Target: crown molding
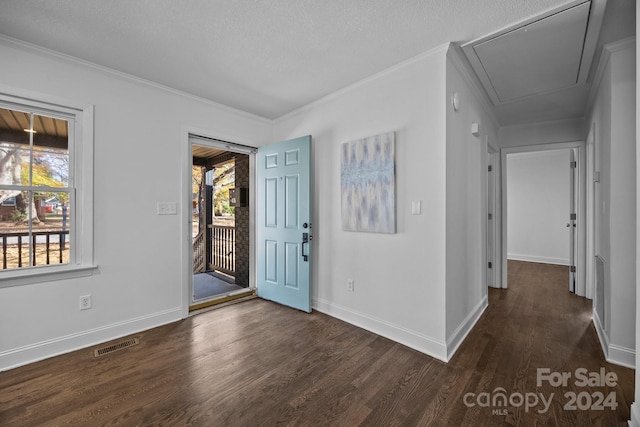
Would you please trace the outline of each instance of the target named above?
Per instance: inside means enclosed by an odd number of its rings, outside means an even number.
[[[493,109],[491,101],[474,72],[471,70],[471,66],[468,62],[460,46],[452,43],[447,53],[448,57],[467,85],[469,86],[476,97],[485,113],[489,116],[496,129],[500,129],[501,125],[498,120]]]
[[[601,85],[603,76],[612,54],[627,49],[635,49],[636,37],[632,36],[606,45],[602,48],[602,52],[588,96],[585,110],[585,114],[588,114],[592,109],[594,105],[596,97]]]
[[[274,122],[276,124],[303,113],[327,103],[343,95],[384,77],[397,71],[412,65],[424,59],[435,55],[445,53],[449,46],[448,43],[436,47],[381,71],[338,90],[317,100],[295,109],[275,119]]]
[[[0,43],[11,47],[15,47],[30,51],[37,54],[50,57],[69,62],[124,80],[137,84],[153,88],[169,94],[175,95],[219,109],[240,116],[272,125],[273,120],[234,108],[224,104],[164,85],[150,80],[139,77],[83,59],[8,36],[0,34]]]

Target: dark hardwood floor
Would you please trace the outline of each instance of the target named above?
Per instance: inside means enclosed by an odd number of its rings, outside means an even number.
[[[74,425],[261,426],[285,425],[338,426],[374,425],[423,426],[608,426],[625,425],[633,398],[634,371],[605,362],[591,320],[591,302],[567,292],[567,267],[509,262],[509,290],[489,289],[489,307],[451,361],[447,364],[369,332],[317,312],[310,315],[256,299],[209,312],[139,334],[141,344],[94,359],[93,347],[0,373],[0,426]],[[581,386],[575,373],[576,369],[617,374],[616,386]],[[588,407],[598,400],[598,392],[606,396],[614,392],[618,409],[570,410],[564,406],[571,403],[564,393],[577,393],[579,406]],[[571,373],[566,385],[537,384],[537,368],[549,368],[549,373]],[[512,402],[501,407],[500,390]],[[530,408],[520,404],[520,396],[529,400]],[[545,412],[542,400],[551,402]]]

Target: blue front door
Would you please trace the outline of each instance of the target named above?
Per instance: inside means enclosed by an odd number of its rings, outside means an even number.
[[[258,179],[257,202],[257,255],[258,273],[257,288],[258,296],[307,312],[311,311],[311,198],[311,135],[258,148],[257,159]]]

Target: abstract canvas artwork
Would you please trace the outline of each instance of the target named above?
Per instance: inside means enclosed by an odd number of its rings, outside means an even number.
[[[395,147],[394,132],[382,134],[352,141],[342,144],[341,157],[341,206],[343,230],[380,233],[396,233],[395,196]]]

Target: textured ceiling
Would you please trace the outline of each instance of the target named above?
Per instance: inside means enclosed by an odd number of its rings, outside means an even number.
[[[0,33],[118,70],[271,119],[279,117],[297,108],[446,42],[461,42],[474,39],[568,2],[555,0],[283,0],[258,1],[239,0],[0,0]],[[608,0],[631,4],[633,0]]]

